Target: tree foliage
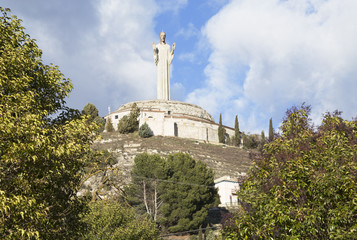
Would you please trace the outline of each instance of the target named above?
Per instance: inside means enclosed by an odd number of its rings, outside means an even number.
[[[274,131],[273,127],[272,118],[270,118],[269,123],[269,141],[272,141],[274,138]]]
[[[129,202],[137,208],[142,213],[147,213],[154,220],[160,223],[161,227],[171,232],[178,232],[192,229],[196,229],[203,224],[208,212],[209,207],[219,203],[217,191],[214,187],[213,171],[200,161],[196,161],[186,154],[180,153],[176,153],[165,158],[155,155],[141,154],[136,157],[132,173],[132,183],[127,190],[129,197]]]
[[[135,157],[134,161],[134,165],[131,174],[132,178],[132,182],[126,190],[128,197],[129,203],[133,205],[141,215],[145,213],[151,217],[155,221],[157,221],[159,213],[159,210],[162,204],[161,197],[161,193],[159,190],[159,184],[162,182],[160,181],[168,178],[167,173],[167,163],[165,159],[155,154],[151,155],[144,153]]]
[[[96,123],[98,126],[98,131],[101,132],[104,130],[105,120],[101,117],[99,115],[98,108],[97,110],[96,106],[90,103],[87,103],[83,109],[82,111],[82,115],[84,115],[88,116],[89,121],[92,122]]]
[[[321,124],[317,129],[313,127],[308,117],[310,108],[304,105],[300,108],[293,108],[287,111],[287,116],[284,120],[281,129],[283,135],[264,145],[262,158],[256,160],[247,180],[242,187],[239,196],[243,203],[243,213],[237,217],[235,227],[226,229],[226,235],[233,239],[355,239],[357,231],[357,120],[351,121],[343,120],[338,112],[326,114]]]
[[[218,130],[218,135],[219,143],[225,143],[225,132],[226,132],[224,127],[223,126],[222,121],[222,117],[220,113],[219,123]]]
[[[258,135],[254,134],[243,134],[243,144],[244,148],[249,149],[255,149],[259,146],[260,140]]]
[[[105,124],[105,128],[106,132],[111,132],[115,131],[114,127],[113,126],[112,121],[110,117],[108,117]]]
[[[235,128],[234,143],[235,146],[239,146],[241,142],[241,137],[239,127],[238,117],[236,114],[235,121]]]
[[[138,133],[140,137],[144,138],[148,138],[152,136],[153,136],[153,132],[152,131],[146,122],[140,126]]]
[[[139,122],[138,118],[140,114],[140,109],[138,108],[136,103],[135,102],[132,106],[132,108],[130,114],[128,115],[123,116],[120,120],[118,124],[118,132],[123,134],[130,133],[137,131],[138,131],[139,126]]]
[[[107,201],[105,200],[101,201],[90,202],[90,212],[82,217],[88,227],[87,232],[82,239],[90,240],[99,239],[115,240],[119,239],[126,240],[149,240],[158,239],[158,232],[154,223],[145,217],[136,215],[133,209],[120,203],[113,201]]]
[[[79,184],[81,177],[80,171],[84,164],[82,157],[90,151],[90,145],[96,136],[92,132],[96,130],[94,125],[88,124],[87,120],[80,117],[79,111],[70,109],[65,106],[65,99],[72,88],[70,80],[63,77],[57,66],[43,64],[41,58],[42,53],[34,41],[25,33],[20,21],[16,16],[10,15],[10,10],[1,8],[0,24],[0,217],[0,239],[21,239],[30,238],[53,239],[76,239],[83,229],[79,221],[81,213],[86,210],[86,204],[76,196],[76,189]]]
[[[161,198],[163,202],[162,210],[163,218],[159,221],[171,232],[176,232],[194,229],[198,229],[204,222],[210,207],[219,205],[219,199],[216,188],[214,186],[214,174],[212,170],[208,168],[203,162],[194,160],[189,154],[178,153],[169,156],[167,160],[169,167],[168,181],[164,181],[161,186],[163,192]]]
[[[263,147],[266,142],[265,134],[263,130],[261,133],[260,140],[259,148],[261,151]]]

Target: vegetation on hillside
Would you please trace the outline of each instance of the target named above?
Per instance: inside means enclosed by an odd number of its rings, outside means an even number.
[[[141,154],[136,157],[134,166],[132,172],[132,182],[126,190],[129,201],[139,212],[144,213],[151,217],[154,221],[158,222],[163,230],[166,229],[170,232],[179,232],[194,229],[198,229],[204,222],[210,207],[218,204],[218,198],[217,191],[214,187],[214,176],[212,171],[205,164],[200,161],[196,161],[187,154],[180,153],[176,153],[163,158],[158,155]]]
[[[146,122],[145,123],[141,125],[138,132],[139,136],[143,138],[147,138],[153,136],[153,132],[152,131]]]
[[[107,118],[106,120],[105,127],[106,132],[114,132],[115,130],[113,126],[111,118]]]
[[[238,197],[242,200],[242,211],[236,216],[235,223],[223,231],[228,239],[355,239],[357,231],[357,121],[348,121],[341,118],[339,112],[325,114],[321,125],[317,128],[313,127],[309,119],[310,108],[304,105],[300,108],[294,107],[288,111],[281,128],[282,135],[264,145],[262,157],[256,160],[247,180],[242,187]]]
[[[269,123],[269,138],[268,136],[269,141],[272,141],[274,138],[274,131],[272,122],[272,118],[270,118]]]
[[[123,134],[130,133],[137,131],[138,131],[139,127],[139,123],[138,118],[140,114],[140,109],[138,108],[136,103],[135,102],[132,106],[132,108],[130,114],[128,115],[123,116],[119,121],[117,131],[118,129],[118,132]]]
[[[233,144],[235,146],[240,146],[241,142],[241,134],[239,128],[238,116],[236,114],[235,119],[234,133]]]
[[[84,107],[81,113],[86,116],[90,122],[93,122],[97,124],[98,126],[98,131],[101,132],[104,130],[105,120],[101,117],[99,116],[99,112],[95,105],[90,103],[87,103]]]
[[[219,143],[225,143],[225,135],[226,131],[224,127],[223,126],[222,121],[222,117],[220,113],[219,123],[218,130],[218,135]]]
[[[89,203],[90,209],[90,213],[83,215],[83,221],[87,226],[87,232],[82,239],[85,240],[94,240],[98,239],[113,240],[121,239],[130,240],[153,240],[158,239],[158,231],[154,223],[145,217],[136,215],[134,209],[116,201],[110,200],[103,200]]]

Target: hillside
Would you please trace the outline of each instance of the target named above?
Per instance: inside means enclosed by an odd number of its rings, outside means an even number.
[[[234,147],[222,145],[217,145],[200,142],[193,140],[184,139],[175,137],[166,137],[156,136],[144,139],[139,137],[137,134],[118,134],[117,132],[110,133],[102,133],[102,139],[96,142],[93,146],[97,149],[106,150],[113,153],[119,162],[116,164],[122,172],[126,183],[130,178],[130,171],[133,165],[135,156],[141,153],[146,152],[150,154],[156,153],[164,156],[176,152],[182,152],[190,154],[194,159],[204,161],[215,173],[215,179],[227,175],[234,177],[240,177],[247,172],[251,164],[251,154],[253,152]]]

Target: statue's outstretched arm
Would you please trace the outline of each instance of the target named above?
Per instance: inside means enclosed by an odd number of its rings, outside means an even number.
[[[172,50],[170,53],[170,55],[168,57],[168,61],[169,65],[170,65],[173,59],[174,55],[175,47],[176,45],[177,44],[173,43]]]
[[[156,51],[158,51],[156,47],[156,45],[153,41],[152,45],[153,49],[154,61],[157,66],[158,63],[158,59],[159,61],[158,56],[158,52]]]
[[[173,43],[171,54],[173,55],[175,50],[176,43]]]

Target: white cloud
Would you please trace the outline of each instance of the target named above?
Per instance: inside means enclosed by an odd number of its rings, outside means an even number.
[[[30,32],[32,32],[30,37],[35,39],[37,44],[39,47],[43,52],[43,53],[50,62],[52,63],[56,62],[54,60],[58,57],[63,57],[64,47],[63,42],[62,42],[53,34],[51,34],[51,29],[49,25],[43,22],[36,19],[29,18],[26,22],[26,26],[33,26],[29,28],[33,31]]]
[[[158,10],[154,1],[142,0],[103,0],[98,3],[98,16],[100,25],[86,36],[86,42],[84,47],[87,51],[87,59],[91,59],[91,66],[96,74],[92,79],[88,80],[92,89],[98,96],[102,96],[102,103],[111,104],[113,109],[128,101],[142,100],[154,98],[155,95],[156,73],[155,65],[153,61],[151,43],[155,39],[153,18]]]
[[[249,131],[260,133],[262,122],[268,124],[268,119],[272,117],[279,122],[287,107],[304,102],[312,105],[313,111],[313,116],[319,116],[326,111],[343,110],[347,119],[356,115],[357,98],[355,93],[357,89],[357,48],[355,44],[357,40],[357,29],[354,24],[357,20],[357,0],[290,0],[286,1],[268,0],[233,0],[217,14],[208,21],[202,32],[211,47],[212,53],[205,71],[207,77],[206,86],[189,94],[187,101],[195,103],[207,108],[214,114],[228,110],[232,112],[232,124],[234,118],[233,111],[238,112]],[[266,110],[266,114],[260,114],[261,109]]]
[[[187,6],[188,0],[156,0],[157,4],[159,7],[159,11],[162,12],[171,11],[175,14],[178,14],[181,9]]]
[[[31,5],[28,1],[18,2],[10,2],[14,9],[18,9],[15,14],[19,13],[20,18],[24,19],[24,25],[28,27],[27,32],[34,38],[38,39],[39,47],[43,50],[45,63],[54,62],[67,77],[71,78],[74,87],[67,102],[72,107],[81,109],[88,101],[93,103],[102,110],[101,115],[106,114],[108,105],[114,110],[124,103],[132,101],[156,98],[156,73],[151,44],[153,40],[158,39],[154,30],[155,24],[154,19],[160,9],[154,0],[97,0],[76,2],[68,0],[62,2],[57,4],[45,4],[39,1]],[[185,1],[179,1],[179,6],[183,6]],[[58,11],[59,6],[62,10]]]
[[[175,35],[175,37],[180,36],[184,36],[182,37],[186,40],[193,37],[199,37],[201,33],[200,33],[199,29],[196,28],[193,23],[189,23],[185,28],[181,28]]]
[[[185,53],[179,54],[179,57],[178,55],[179,60],[183,61],[194,62],[196,58],[196,55],[194,53],[190,52],[189,53]]]

